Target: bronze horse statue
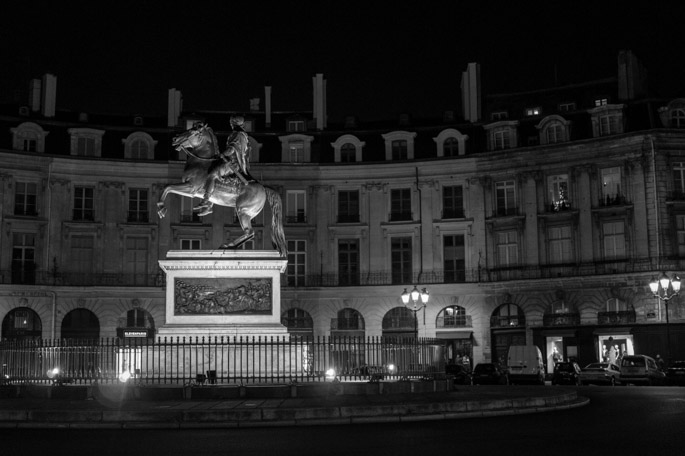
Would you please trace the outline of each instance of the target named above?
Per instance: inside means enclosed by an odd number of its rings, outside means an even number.
[[[227,176],[222,180],[218,181],[210,200],[214,204],[235,208],[239,223],[245,234],[233,241],[220,245],[220,249],[235,249],[254,237],[254,230],[251,223],[252,219],[260,213],[268,199],[271,208],[272,216],[272,243],[282,257],[287,256],[287,246],[282,225],[282,203],[280,195],[273,189],[253,180],[246,182],[234,176]],[[168,185],[164,189],[157,204],[159,217],[163,218],[168,210],[163,203],[170,192],[184,196],[202,198],[205,193],[205,185],[210,167],[216,160],[220,160],[218,141],[212,129],[205,124],[197,123],[189,130],[173,138],[172,144],[175,149],[186,153],[186,163],[183,174],[182,182]]]

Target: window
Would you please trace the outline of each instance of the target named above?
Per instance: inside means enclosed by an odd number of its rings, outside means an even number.
[[[125,260],[124,269],[130,280],[126,282],[137,285],[147,285],[148,269],[148,238],[140,236],[131,236],[126,238],[125,247]]]
[[[287,310],[287,312],[283,313],[281,317],[281,323],[289,329],[287,330],[297,330],[308,329],[310,333],[313,328],[313,320],[310,314],[302,309],[298,308],[292,308]]]
[[[594,102],[595,107],[606,106],[608,103],[608,99],[606,98],[603,98],[599,99],[595,99]]]
[[[136,159],[148,159],[148,150],[149,148],[147,143],[139,139],[134,141],[131,145],[131,158]]]
[[[446,139],[443,143],[443,157],[453,157],[459,155],[459,141],[455,137],[451,137]]]
[[[340,162],[347,163],[356,162],[356,153],[357,149],[354,145],[350,143],[346,143],[341,147],[340,152]]]
[[[145,223],[148,222],[149,213],[148,206],[148,189],[129,189],[129,196],[128,222],[141,222]]]
[[[674,197],[679,198],[683,198],[685,195],[685,162],[674,162],[673,165],[674,192]]]
[[[287,205],[286,220],[287,223],[306,223],[305,192],[304,190],[293,191],[289,190],[286,195],[286,207]]]
[[[439,328],[445,328],[464,327],[468,326],[468,320],[466,313],[465,308],[461,306],[455,305],[444,308],[438,315],[438,320],[436,326]]]
[[[94,259],[94,237],[91,235],[77,235],[71,237],[71,249],[70,270],[73,274],[71,283],[84,285],[88,284],[89,279],[95,268]]]
[[[359,247],[358,240],[354,239],[340,239],[338,242],[338,277],[340,286],[359,285]]]
[[[685,215],[676,215],[676,234],[678,254],[679,258],[685,258]]]
[[[516,305],[512,303],[505,303],[498,307],[493,313],[491,321],[491,326],[501,327],[514,326],[525,326],[525,315],[521,309]]]
[[[289,143],[289,157],[288,161],[292,163],[305,163],[305,148],[304,141],[293,141]]]
[[[201,239],[180,239],[180,250],[201,250]]]
[[[497,247],[498,263],[499,267],[514,266],[518,264],[518,254],[517,233],[514,231],[505,231],[497,233]]]
[[[77,147],[75,155],[82,156],[96,156],[95,149],[95,139],[93,138],[79,137],[81,138],[77,138]]]
[[[359,212],[359,191],[355,190],[349,191],[338,191],[338,223],[356,223],[360,221]]]
[[[499,112],[493,112],[491,115],[491,120],[495,121],[504,120],[508,119],[508,113],[505,111],[501,111]]]
[[[94,221],[93,198],[93,188],[87,187],[75,187],[74,192],[74,202],[73,219],[76,221]]]
[[[559,111],[564,112],[568,112],[577,110],[576,109],[576,103],[572,102],[568,102],[570,103],[561,103],[559,106]]]
[[[407,149],[407,140],[394,140],[391,142],[392,156],[392,160],[405,160],[408,158]]]
[[[12,239],[13,243],[12,248],[12,283],[17,284],[35,284],[35,271],[36,267],[35,260],[35,234],[31,233],[13,233]]]
[[[500,150],[507,149],[511,148],[510,134],[509,130],[494,130],[492,133],[493,146],[494,150]]]
[[[623,312],[629,310],[626,302],[620,299],[616,298],[611,298],[606,301],[606,312]]]
[[[412,241],[410,237],[394,237],[391,241],[391,264],[392,284],[407,284],[413,282],[412,259]]]
[[[571,263],[574,259],[571,226],[565,225],[566,226],[550,227],[548,231],[549,250],[548,254],[549,258],[549,263]]]
[[[515,215],[517,211],[515,188],[515,180],[507,180],[507,181],[496,182],[496,214],[499,216]]]
[[[200,223],[201,219],[198,214],[200,212],[192,210],[200,201],[200,199],[196,199],[189,197],[181,196],[181,200],[180,223]]]
[[[71,128],[67,130],[70,135],[70,155],[83,156],[100,157],[101,153],[102,138],[105,132],[104,130],[99,130],[88,128]]]
[[[620,203],[622,198],[621,189],[621,171],[619,167],[612,167],[612,168],[601,169],[602,189],[602,196],[603,200],[602,203],[608,205]]]
[[[564,128],[560,123],[553,123],[546,128],[545,131],[546,136],[547,144],[552,144],[561,142],[565,141]]]
[[[621,259],[625,258],[626,249],[625,244],[624,221],[615,221],[613,222],[604,222],[603,227],[604,255],[606,260],[617,259]]]
[[[526,108],[525,113],[526,116],[536,116],[540,115],[542,111],[541,108],[540,106],[536,107]]]
[[[128,159],[138,160],[153,159],[154,157],[154,148],[157,143],[148,133],[138,131],[130,134],[127,138],[121,139],[124,146],[124,156]],[[183,151],[179,151],[180,154],[184,155]]]
[[[569,209],[570,205],[568,185],[568,174],[563,174],[559,175],[548,176],[548,193],[550,205],[550,209],[557,212]]]
[[[37,192],[35,183],[17,182],[15,186],[15,198],[14,213],[15,215],[36,216],[37,214],[36,204]]]
[[[289,120],[287,126],[287,131],[290,132],[301,132],[305,131],[305,121],[303,120]]]
[[[611,135],[619,133],[618,123],[620,119],[618,115],[605,115],[599,117],[599,132],[600,136],[604,136]]]
[[[674,109],[671,113],[671,123],[672,127],[679,128],[685,128],[685,110],[681,109]]]
[[[461,235],[447,235],[443,236],[443,259],[444,282],[465,282],[465,238],[462,233]]]
[[[49,132],[44,131],[41,126],[31,122],[24,122],[15,128],[11,128],[10,130],[13,136],[12,146],[14,150],[29,152],[44,152],[45,148],[45,139]]]
[[[288,256],[288,261],[286,273],[287,286],[294,287],[301,286],[305,286],[306,270],[306,240],[287,240]]]
[[[463,186],[445,186],[443,189],[443,212],[442,217],[443,219],[458,218],[464,218],[463,195]]]
[[[408,221],[412,220],[411,201],[411,193],[410,189],[391,189],[391,208],[390,221]]]

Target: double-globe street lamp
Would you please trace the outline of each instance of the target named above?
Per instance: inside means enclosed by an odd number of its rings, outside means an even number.
[[[413,312],[414,322],[414,329],[415,339],[418,340],[418,327],[417,312],[426,307],[429,298],[429,294],[424,287],[420,292],[415,284],[413,289],[409,293],[405,287],[405,289],[401,296],[402,301],[409,310]]]
[[[680,278],[674,274],[672,278],[664,272],[662,272],[659,277],[652,280],[649,285],[654,297],[664,302],[666,317],[667,353],[667,358],[669,365],[671,361],[670,325],[668,304],[671,299],[679,295],[681,284]]]

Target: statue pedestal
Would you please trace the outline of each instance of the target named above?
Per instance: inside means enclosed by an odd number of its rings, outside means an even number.
[[[224,250],[202,251],[198,250],[172,250],[167,253],[167,259],[158,262],[166,274],[166,320],[164,325],[158,329],[158,337],[230,337],[288,337],[287,328],[280,323],[281,313],[280,274],[286,271],[287,263],[276,251]]]

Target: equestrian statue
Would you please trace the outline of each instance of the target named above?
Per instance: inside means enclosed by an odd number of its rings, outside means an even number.
[[[212,213],[214,204],[235,208],[240,225],[244,232],[241,237],[221,245],[219,249],[235,249],[254,237],[254,230],[250,221],[262,211],[267,199],[270,205],[272,216],[272,243],[282,257],[287,257],[287,247],[282,222],[282,203],[280,195],[273,189],[260,183],[250,175],[248,158],[249,148],[248,137],[242,127],[244,121],[242,117],[234,116],[230,118],[232,132],[227,141],[227,148],[220,153],[217,139],[212,129],[204,123],[195,123],[192,128],[174,138],[172,144],[175,149],[186,153],[186,162],[182,182],[168,185],[164,189],[157,204],[159,218],[165,217],[167,211],[164,202],[169,193],[174,193],[184,196],[202,198],[202,202],[193,209],[202,217]]]

